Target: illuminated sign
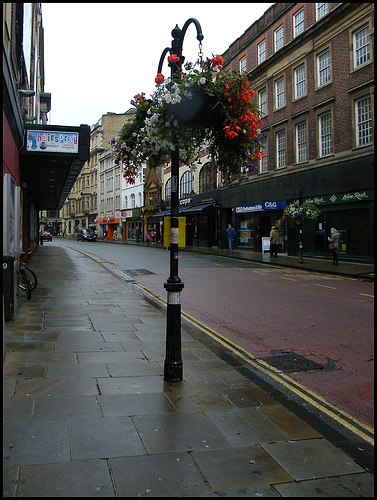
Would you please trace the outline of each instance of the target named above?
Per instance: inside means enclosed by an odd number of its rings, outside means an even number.
[[[27,143],[26,150],[30,152],[65,153],[78,153],[79,133],[77,132],[50,131],[36,130],[27,130]]]

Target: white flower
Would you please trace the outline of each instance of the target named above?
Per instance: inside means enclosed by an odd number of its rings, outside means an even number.
[[[204,77],[202,77],[199,81],[200,84],[205,84],[206,82],[206,78]]]

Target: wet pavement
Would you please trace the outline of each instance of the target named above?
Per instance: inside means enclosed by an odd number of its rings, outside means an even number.
[[[330,439],[293,413],[274,392],[253,382],[222,354],[220,345],[215,349],[189,326],[182,322],[182,353],[184,380],[178,384],[163,381],[166,327],[166,311],[156,306],[136,287],[117,278],[97,262],[72,249],[43,245],[33,255],[29,266],[36,272],[39,282],[29,302],[24,294],[20,295],[20,309],[15,321],[5,322],[6,354],[4,359],[3,424],[3,496],[92,496],[190,496],[266,496],[271,497],[316,496],[374,496],[374,477],[364,462],[350,455]]]

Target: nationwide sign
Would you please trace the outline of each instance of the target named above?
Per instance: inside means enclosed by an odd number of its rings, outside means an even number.
[[[79,137],[79,132],[75,132],[34,130],[27,130],[27,145],[26,150],[30,152],[65,153],[78,153]]]
[[[245,206],[233,207],[233,213],[238,214],[254,212],[270,210],[279,210],[284,209],[287,205],[287,200],[281,200],[277,201],[264,201],[258,204],[251,205]]]

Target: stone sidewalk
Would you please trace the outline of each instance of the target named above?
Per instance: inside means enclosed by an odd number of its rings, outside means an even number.
[[[4,416],[3,463],[4,467],[3,496],[50,497],[227,496],[287,497],[300,496],[374,496],[374,476],[283,406],[273,396],[250,381],[205,345],[190,335],[190,329],[182,323],[182,352],[184,379],[181,383],[168,383],[163,381],[163,365],[165,354],[166,315],[135,290],[132,284],[120,281],[99,264],[73,249],[45,245],[38,248],[30,263],[40,281],[30,301],[20,295],[20,310],[16,320],[5,323],[6,353],[3,365],[4,373],[3,411]]]

